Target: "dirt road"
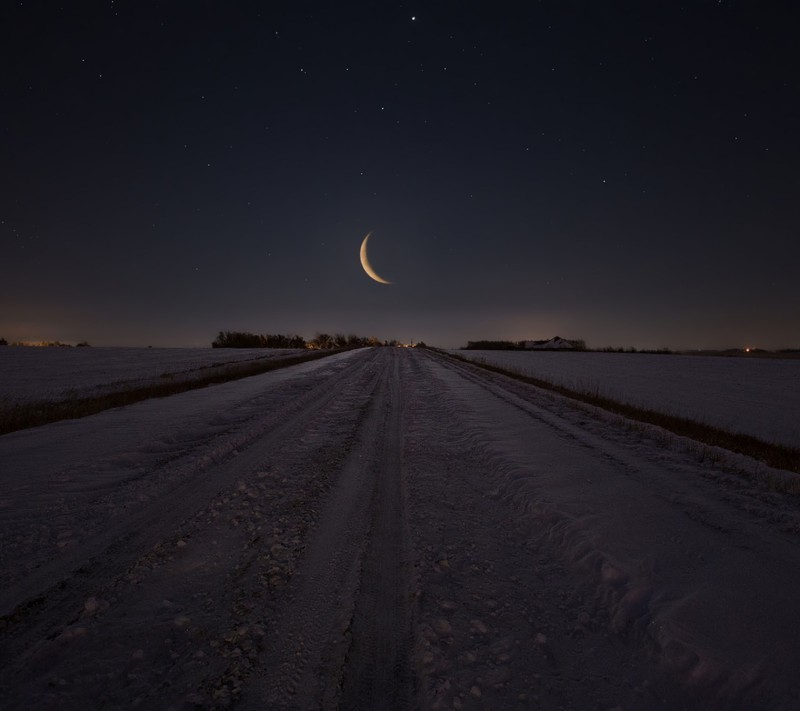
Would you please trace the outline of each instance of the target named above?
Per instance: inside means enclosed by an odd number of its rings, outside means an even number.
[[[800,517],[797,502],[737,476],[667,438],[650,435],[519,383],[427,351],[380,348],[355,351],[270,374],[0,437],[0,626],[0,697],[4,709],[224,708],[259,709],[575,709],[792,708],[800,693],[794,671],[800,661],[800,613],[794,597],[800,583]]]

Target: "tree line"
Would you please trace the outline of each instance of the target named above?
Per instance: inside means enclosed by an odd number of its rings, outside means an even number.
[[[25,346],[50,347],[58,347],[69,348],[73,347],[71,344],[62,342],[57,340],[55,341],[28,342],[24,341],[13,341],[10,343],[4,338],[0,338],[0,346],[8,346],[8,345],[16,347]],[[83,341],[76,344],[76,347],[89,347],[90,345],[87,341]]]
[[[468,341],[467,346],[463,349],[468,350],[521,350],[523,347],[522,342],[516,341],[488,340],[479,340],[475,341]]]
[[[353,348],[372,346],[397,345],[396,340],[386,341],[381,341],[374,336],[364,337],[353,334],[336,333],[336,334],[319,333],[308,341],[299,335],[269,334],[256,334],[244,331],[220,331],[212,343],[212,348],[288,348],[297,349],[301,348],[320,349]]]

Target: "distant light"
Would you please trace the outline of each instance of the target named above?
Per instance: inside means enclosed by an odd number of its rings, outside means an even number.
[[[411,19],[413,21],[417,20],[416,19],[416,16],[412,16]]]
[[[748,347],[744,349],[746,353],[749,353],[750,352],[750,348]]]

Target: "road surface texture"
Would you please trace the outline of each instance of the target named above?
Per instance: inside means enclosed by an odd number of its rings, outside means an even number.
[[[800,696],[800,604],[800,513],[795,499],[727,470],[705,451],[434,352],[394,348],[356,350],[280,371],[0,437],[0,705],[4,709],[620,709],[792,709]]]

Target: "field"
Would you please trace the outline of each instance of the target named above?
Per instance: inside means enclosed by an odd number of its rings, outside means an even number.
[[[9,404],[58,400],[103,395],[111,392],[145,386],[166,380],[173,381],[191,380],[205,374],[209,369],[264,359],[281,358],[305,352],[297,349],[234,349],[166,348],[66,348],[0,347],[0,401]]]
[[[465,358],[496,365],[579,391],[596,394],[641,407],[659,411],[757,437],[766,441],[796,447],[800,445],[800,360],[791,359],[743,358],[677,355],[579,352],[511,351],[464,351],[451,351]]]
[[[629,425],[603,411],[431,350],[365,347],[257,375],[0,435],[0,695],[4,709],[198,708],[351,709],[770,709],[789,711],[800,697],[797,590],[800,586],[800,503],[796,495],[767,487],[769,477],[793,477],[754,461],[758,476],[742,475],[742,458],[720,452],[712,459],[684,438]],[[256,354],[75,349],[72,354],[37,355],[13,376],[28,387],[4,385],[8,397],[31,398],[117,387],[171,373],[199,373],[213,359],[251,358]],[[548,354],[552,375],[568,361],[585,364],[572,374],[576,385],[607,387],[576,354]],[[773,412],[788,412],[787,388],[772,397]],[[640,372],[645,362],[612,355]],[[715,403],[729,395],[718,378]]]

